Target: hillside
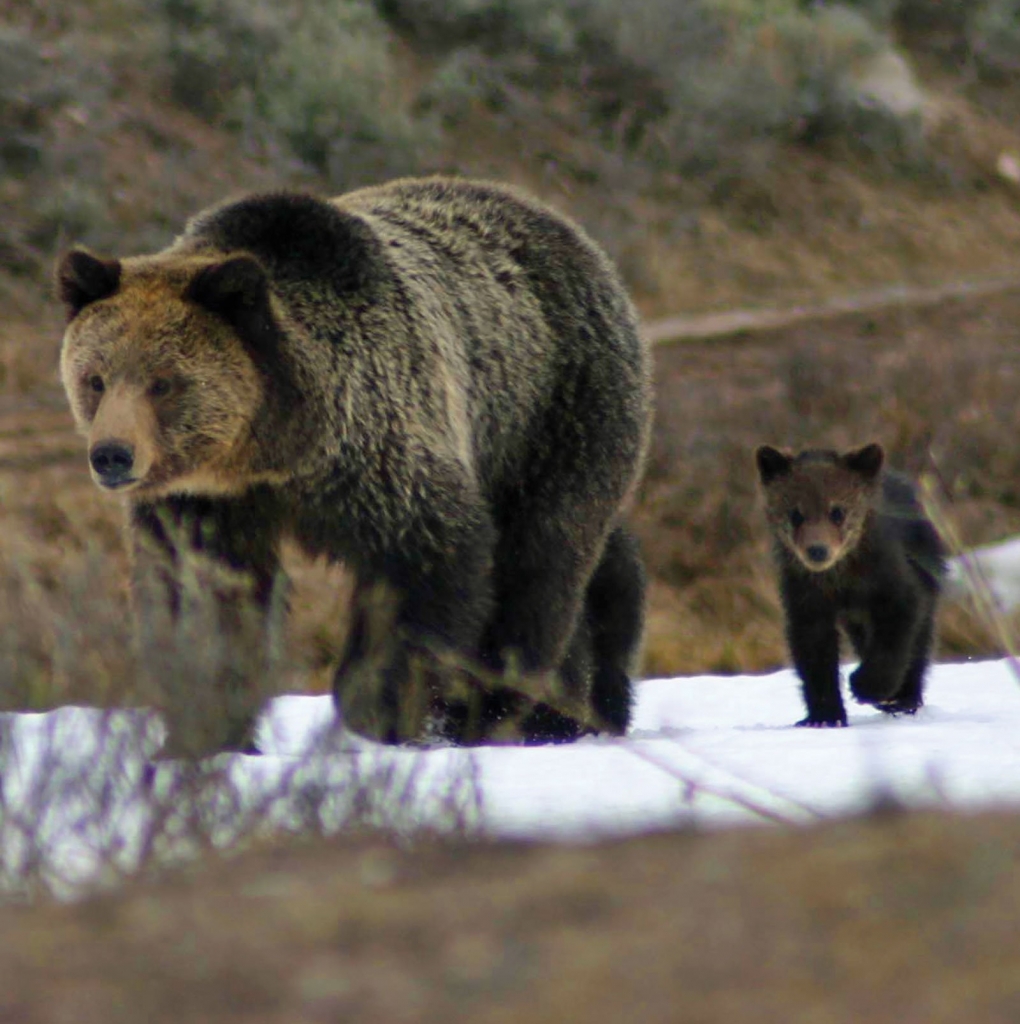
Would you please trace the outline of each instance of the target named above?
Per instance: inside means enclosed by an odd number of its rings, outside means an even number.
[[[1020,150],[1020,92],[1007,35],[991,32],[1002,4],[864,3],[806,8],[778,1],[757,7],[730,0],[678,6],[651,0],[625,19],[609,0],[571,4],[308,0],[280,6],[183,0],[101,0],[69,7],[44,0],[15,0],[0,33],[0,401],[1,567],[9,702],[18,706],[101,699],[121,689],[121,646],[89,640],[126,631],[120,510],[93,492],[54,377],[60,315],[48,293],[55,254],[72,239],[122,254],[168,242],[190,211],[241,190],[295,185],[329,192],[402,172],[486,174],[527,186],[580,219],[618,260],[646,318],[812,303],[874,287],[1020,277],[1020,190],[1013,169]],[[882,439],[897,464],[915,472],[935,469],[966,544],[990,541],[1020,530],[1015,392],[1018,291],[797,322],[765,331],[660,344],[657,349],[658,427],[636,519],[653,575],[648,672],[758,670],[786,660],[749,457],[755,444],[846,444]],[[316,689],[342,634],[344,587],[336,572],[299,563],[293,641],[297,666],[287,685]],[[989,631],[965,610],[949,610],[943,628],[944,656],[997,650]],[[873,94],[876,69],[892,76],[906,103]]]

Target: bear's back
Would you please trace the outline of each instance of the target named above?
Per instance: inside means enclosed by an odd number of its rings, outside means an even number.
[[[915,484],[906,476],[891,469],[882,473],[882,500],[879,519],[880,528],[892,542],[901,547],[909,562],[920,574],[923,582],[930,586],[936,585],[947,571],[945,547],[917,496]]]
[[[483,480],[512,477],[547,433],[548,418],[576,415],[620,420],[622,444],[646,445],[650,402],[650,361],[628,296],[611,262],[579,227],[529,197],[501,185],[445,178],[400,179],[328,200],[296,193],[253,195],[212,208],[194,218],[169,252],[176,254],[250,252],[265,266],[284,315],[298,330],[283,332],[288,358],[306,380],[329,381],[343,404],[342,421],[368,435],[380,434],[388,424],[475,467]]]

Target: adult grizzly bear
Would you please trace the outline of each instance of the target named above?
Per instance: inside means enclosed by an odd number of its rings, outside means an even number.
[[[309,553],[352,568],[361,598],[382,582],[396,598],[394,627],[380,640],[363,600],[357,601],[348,644],[335,678],[335,696],[350,725],[389,743],[411,738],[401,724],[400,702],[418,654],[439,650],[501,672],[510,660],[526,675],[559,676],[566,694],[592,711],[599,728],[622,734],[630,717],[632,666],[641,641],[645,580],[636,546],[620,522],[638,479],[650,428],[649,354],[638,335],[634,310],[610,261],[580,228],[524,194],[490,183],[431,178],[400,180],[328,200],[291,193],[252,195],[199,213],[169,248],[152,255],[106,260],[76,248],[58,264],[59,291],[70,316],[62,350],[62,376],[97,485],[127,496],[138,570],[146,572],[145,551],[157,545],[173,563],[180,534],[166,524],[186,523],[191,543],[254,579],[256,596],[265,605],[277,574],[279,541],[288,534]],[[572,720],[491,681],[479,712],[433,688],[439,732],[455,742],[485,740],[508,715],[519,717],[518,737],[529,743],[570,739],[582,728]],[[376,681],[373,712],[347,696],[369,673]],[[242,746],[251,739],[235,731],[224,744]]]

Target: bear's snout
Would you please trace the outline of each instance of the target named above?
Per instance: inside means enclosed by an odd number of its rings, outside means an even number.
[[[103,487],[114,488],[133,480],[134,456],[133,446],[123,441],[113,440],[94,445],[89,454],[90,463],[97,480]]]
[[[826,545],[818,544],[808,545],[806,551],[806,555],[811,562],[818,563],[823,563],[829,560],[829,550]]]

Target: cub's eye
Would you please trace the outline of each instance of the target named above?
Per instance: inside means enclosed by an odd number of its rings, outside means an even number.
[[[93,375],[88,378],[88,385],[91,390],[96,393],[102,393],[105,389],[105,385],[101,376],[97,375]]]
[[[842,525],[845,520],[845,512],[843,508],[839,506],[835,506],[830,509],[829,516],[830,520],[834,525],[838,526]]]
[[[150,386],[149,393],[154,397],[159,397],[167,395],[171,390],[172,386],[170,380],[163,378],[156,378]]]
[[[792,527],[796,529],[803,525],[805,518],[801,511],[798,509],[794,509],[789,514],[789,521]]]

